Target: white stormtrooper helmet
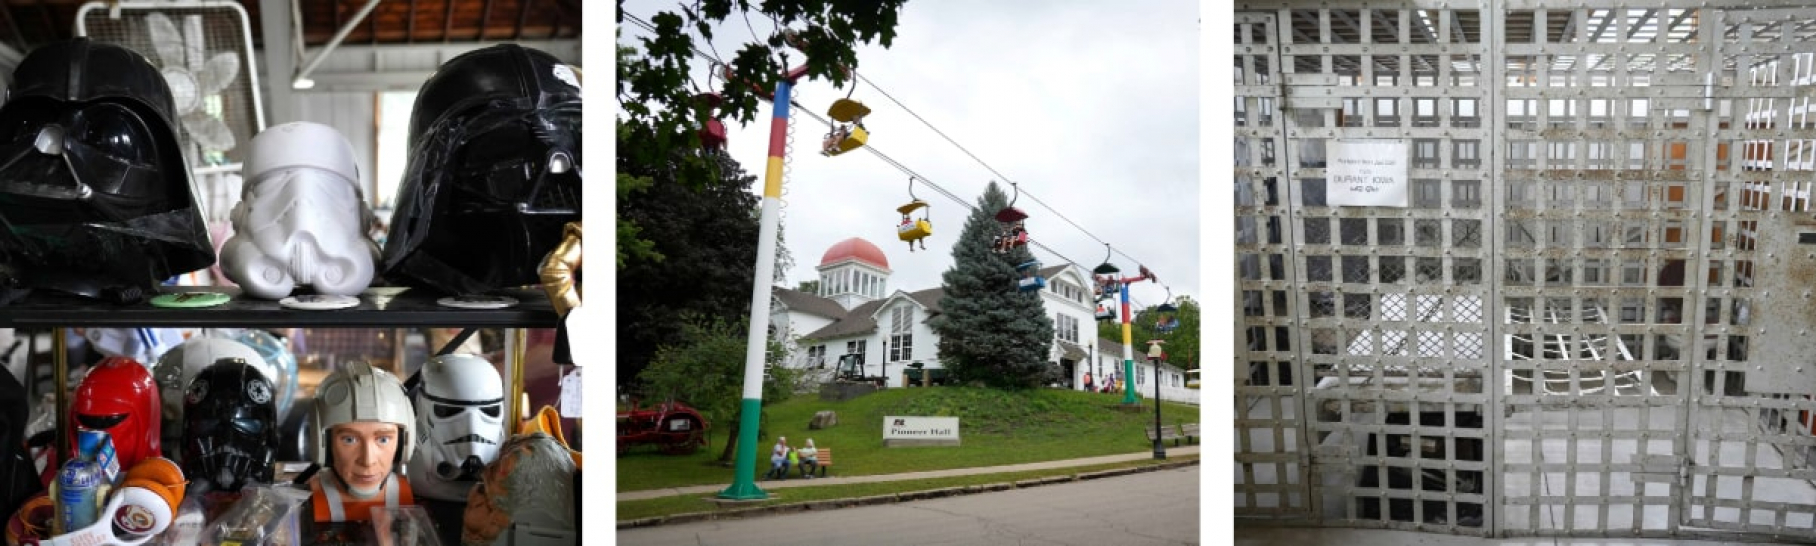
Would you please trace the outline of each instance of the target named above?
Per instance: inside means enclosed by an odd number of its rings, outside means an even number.
[[[374,218],[359,188],[359,174],[352,145],[333,127],[309,122],[292,122],[268,128],[250,141],[243,170],[246,175],[242,198],[230,215],[235,235],[222,246],[221,260],[223,272],[251,296],[274,300],[288,296],[297,285],[310,285],[320,294],[353,296],[371,285],[380,251],[366,230]]]
[[[236,340],[206,336],[196,336],[169,350],[160,357],[152,370],[153,378],[159,389],[162,406],[162,445],[171,452],[165,456],[180,455],[183,430],[183,416],[184,398],[189,385],[198,373],[222,358],[240,358],[271,378],[277,371],[250,346]]]
[[[502,414],[504,393],[501,376],[491,363],[479,356],[467,354],[453,354],[432,357],[420,369],[420,383],[413,401],[423,444],[410,461],[413,488],[416,493],[430,498],[465,501],[471,488],[486,465],[495,460],[507,436]]]

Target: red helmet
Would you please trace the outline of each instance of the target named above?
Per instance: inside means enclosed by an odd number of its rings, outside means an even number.
[[[79,429],[105,431],[111,437],[119,467],[125,469],[148,457],[161,456],[161,403],[160,394],[149,370],[137,361],[126,357],[110,357],[104,359],[87,374],[76,390],[70,410],[67,454],[76,454],[75,431]]]

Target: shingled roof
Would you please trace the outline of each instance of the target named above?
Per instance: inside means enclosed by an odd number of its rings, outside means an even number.
[[[805,340],[825,339],[842,337],[874,331],[877,323],[872,316],[888,299],[865,302],[847,313],[835,316],[834,322],[801,338]],[[933,288],[910,293],[906,293],[908,297],[926,308],[930,315],[941,313],[939,302],[944,297],[943,288]]]
[[[774,287],[773,292],[774,297],[789,309],[835,319],[842,317],[846,314],[846,310],[839,304],[829,299],[809,293],[797,290],[779,287]]]

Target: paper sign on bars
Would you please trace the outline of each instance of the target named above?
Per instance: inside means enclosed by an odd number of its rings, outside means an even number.
[[[1408,206],[1408,144],[1401,140],[1334,140],[1329,143],[1327,170],[1327,205],[1332,206],[1368,206],[1404,208]]]

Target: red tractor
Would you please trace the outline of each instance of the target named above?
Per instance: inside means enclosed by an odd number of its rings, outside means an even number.
[[[635,445],[656,444],[664,454],[677,455],[690,454],[706,445],[709,424],[699,412],[679,401],[665,402],[649,408],[643,408],[633,401],[631,410],[617,414],[617,454],[622,455]]]

